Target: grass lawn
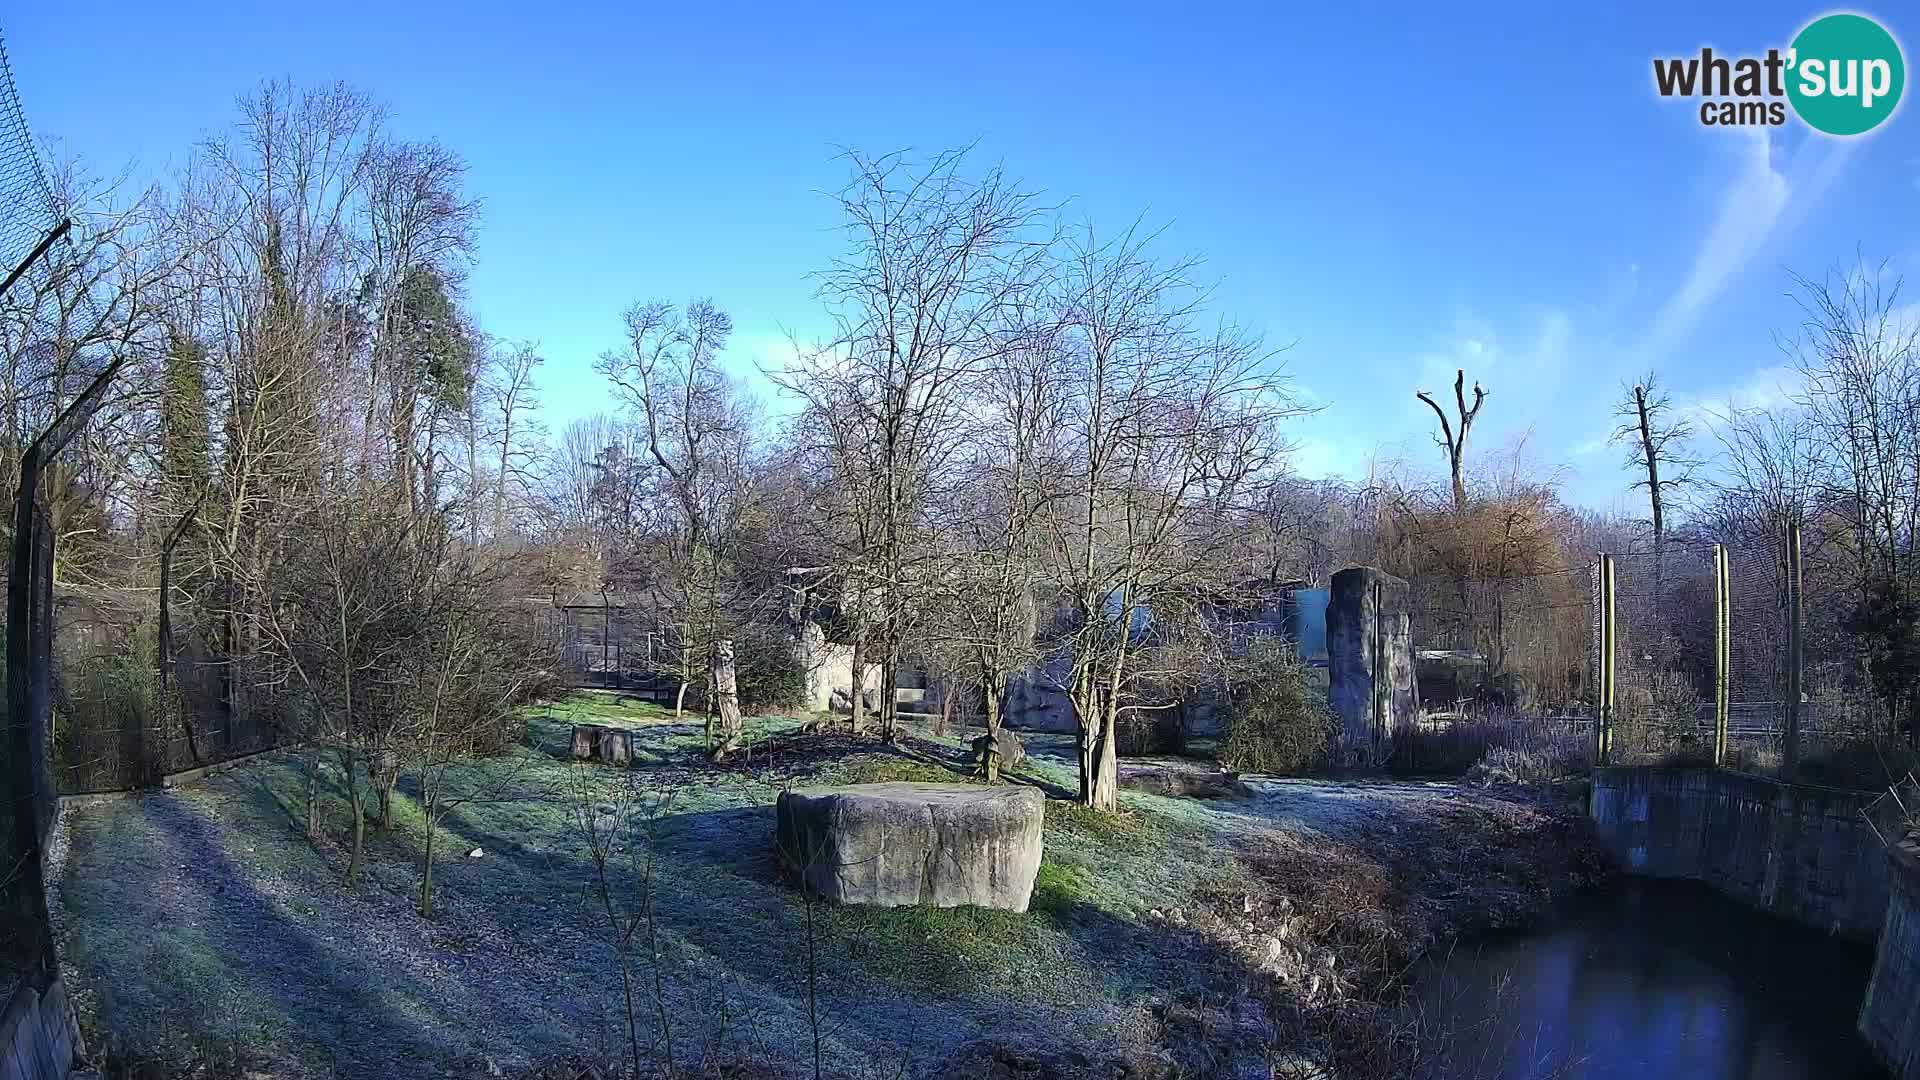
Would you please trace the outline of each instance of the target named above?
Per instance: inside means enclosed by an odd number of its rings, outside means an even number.
[[[669,1033],[680,1061],[774,1061],[809,1076],[816,1028],[829,1071],[839,1075],[975,1075],[987,1057],[1039,1052],[1164,1062],[1180,1056],[1169,1019],[1183,1004],[1246,986],[1251,965],[1230,924],[1292,909],[1268,871],[1284,853],[1389,851],[1418,833],[1401,825],[1427,816],[1512,814],[1497,800],[1450,785],[1256,781],[1254,798],[1213,803],[1128,793],[1118,815],[1094,814],[1063,801],[1075,784],[1068,737],[1029,735],[1030,762],[1012,777],[1049,792],[1043,861],[1030,912],[809,907],[779,876],[773,854],[773,802],[784,785],[899,780],[964,780],[964,742],[913,727],[892,747],[838,733],[801,733],[804,718],[752,717],[751,752],[726,767],[707,763],[700,721],[591,692],[529,711],[527,745],[476,769],[496,789],[449,812],[435,845],[438,914],[429,921],[415,910],[424,819],[403,780],[392,831],[372,838],[367,876],[354,894],[342,889],[348,816],[338,776],[328,772],[328,841],[316,847],[304,835],[302,759],[290,753],[262,759],[185,788],[68,805],[56,897],[65,959],[94,1051],[173,1064],[238,1062],[276,1074],[358,1077],[514,1074],[559,1059],[615,1060],[627,1049],[621,978],[580,827],[581,817],[641,805],[655,863],[649,891],[637,857],[615,860],[615,899],[634,910],[653,900]],[[636,766],[628,772],[567,760],[569,729],[578,721],[636,728]],[[643,1044],[663,1041],[644,957],[638,1022]],[[809,1022],[809,953],[818,997]]]

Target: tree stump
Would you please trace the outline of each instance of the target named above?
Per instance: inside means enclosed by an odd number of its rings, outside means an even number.
[[[571,757],[576,760],[592,760],[598,752],[600,733],[603,729],[600,725],[583,725],[577,724],[572,727],[571,746]]]
[[[632,754],[632,733],[629,729],[610,727],[601,727],[599,738],[600,759],[606,764],[619,767],[630,766]]]

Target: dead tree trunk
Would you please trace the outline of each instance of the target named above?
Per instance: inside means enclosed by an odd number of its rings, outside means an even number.
[[[720,639],[713,642],[712,649],[713,710],[709,736],[716,757],[722,757],[737,748],[743,730],[743,718],[738,700],[733,642],[729,639]]]
[[[1457,436],[1445,410],[1425,391],[1418,391],[1415,395],[1434,411],[1439,422],[1441,431],[1436,440],[1445,452],[1449,465],[1453,502],[1456,511],[1464,509],[1467,501],[1464,471],[1470,428],[1477,416],[1487,394],[1476,381],[1474,385],[1474,401],[1471,407],[1466,404],[1464,388],[1464,369],[1457,369],[1454,386],[1458,425]]]

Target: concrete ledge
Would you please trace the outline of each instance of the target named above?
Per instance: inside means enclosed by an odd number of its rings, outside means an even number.
[[[25,984],[16,987],[0,1017],[0,1080],[66,1080],[76,1058],[85,1053],[76,1022],[61,982],[56,978],[44,994]]]
[[[1869,986],[1856,1024],[1867,1043],[1892,1075],[1903,1080],[1920,1080],[1920,842],[1912,835],[1890,848],[1888,861],[1892,887]]]
[[[1839,935],[1870,942],[1881,933],[1891,888],[1887,851],[1864,814],[1878,799],[1874,794],[1783,783],[1766,778],[1710,769],[1610,767],[1594,769],[1590,811],[1600,843],[1632,874],[1703,881],[1757,908]]]
[[[161,778],[160,786],[163,790],[190,784],[211,775],[235,768],[261,758],[281,752],[286,747],[276,747],[255,752],[212,764],[166,775]]]

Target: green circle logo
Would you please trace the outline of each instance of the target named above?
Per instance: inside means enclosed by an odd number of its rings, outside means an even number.
[[[1904,87],[1904,59],[1898,43],[1888,31],[1872,19],[1852,13],[1836,13],[1818,18],[1802,29],[1792,42],[1787,61],[1790,69],[1786,96],[1802,120],[1818,131],[1837,136],[1856,136],[1877,127],[1895,111]]]

